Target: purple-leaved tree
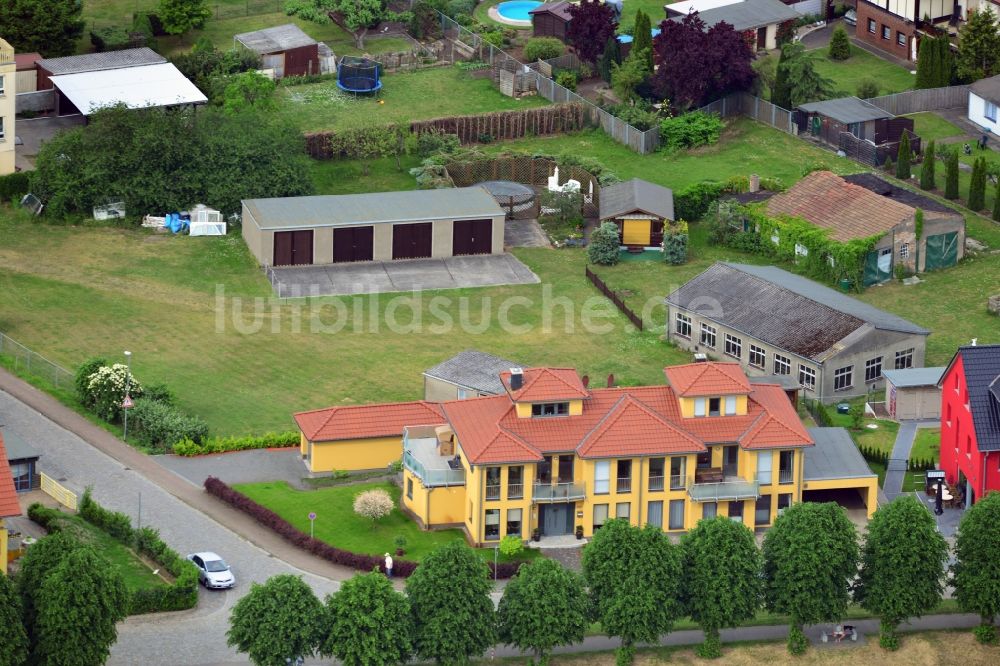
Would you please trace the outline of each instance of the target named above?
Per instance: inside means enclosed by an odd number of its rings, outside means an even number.
[[[583,0],[579,4],[571,5],[569,9],[572,18],[567,27],[567,38],[572,44],[578,56],[584,61],[594,64],[602,52],[609,39],[614,36],[617,25],[611,6],[598,0]]]

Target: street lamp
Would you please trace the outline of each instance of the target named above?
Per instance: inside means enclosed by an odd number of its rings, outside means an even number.
[[[127,442],[128,410],[131,405],[130,392],[131,373],[130,370],[131,357],[132,355],[131,351],[126,350],[124,353],[126,359],[127,369],[125,394],[122,405],[124,414],[123,435],[123,440]]]

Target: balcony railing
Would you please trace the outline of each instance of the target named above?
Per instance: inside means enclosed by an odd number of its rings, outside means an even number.
[[[617,478],[617,493],[627,493],[631,492],[631,478]]]
[[[519,499],[523,498],[524,486],[522,483],[512,483],[507,485],[507,499]]]
[[[789,469],[779,469],[779,483],[784,484],[789,484],[793,482],[793,470]]]
[[[450,486],[460,486],[465,484],[465,472],[461,469],[456,470],[450,469],[428,469],[408,451],[404,451],[403,466],[419,478],[425,487]]]
[[[695,483],[690,478],[687,490],[692,500],[698,502],[711,502],[731,500],[757,499],[759,495],[759,487],[758,482],[738,478],[719,482]]]
[[[649,492],[662,491],[664,488],[664,476],[660,475],[661,476],[649,476]]]
[[[558,484],[534,484],[532,498],[534,502],[556,502],[580,500],[585,498],[585,487],[583,483],[562,483]]]
[[[485,500],[500,500],[501,491],[500,493],[501,486],[498,484],[494,485],[487,485],[485,492]]]
[[[684,475],[670,475],[670,490],[683,490],[685,487],[685,479]]]

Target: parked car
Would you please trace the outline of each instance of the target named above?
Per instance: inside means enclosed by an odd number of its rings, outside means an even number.
[[[844,22],[850,25],[854,26],[857,22],[857,17],[855,9],[850,9],[844,14],[843,18]]]
[[[213,552],[201,552],[187,555],[187,558],[199,569],[199,582],[209,589],[225,589],[234,587],[235,579],[229,566],[221,557]]]

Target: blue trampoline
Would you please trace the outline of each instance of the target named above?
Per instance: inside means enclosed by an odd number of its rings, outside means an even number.
[[[358,94],[378,93],[382,86],[380,79],[381,69],[379,63],[369,59],[350,56],[346,56],[339,62],[338,71],[337,85],[341,90]]]

